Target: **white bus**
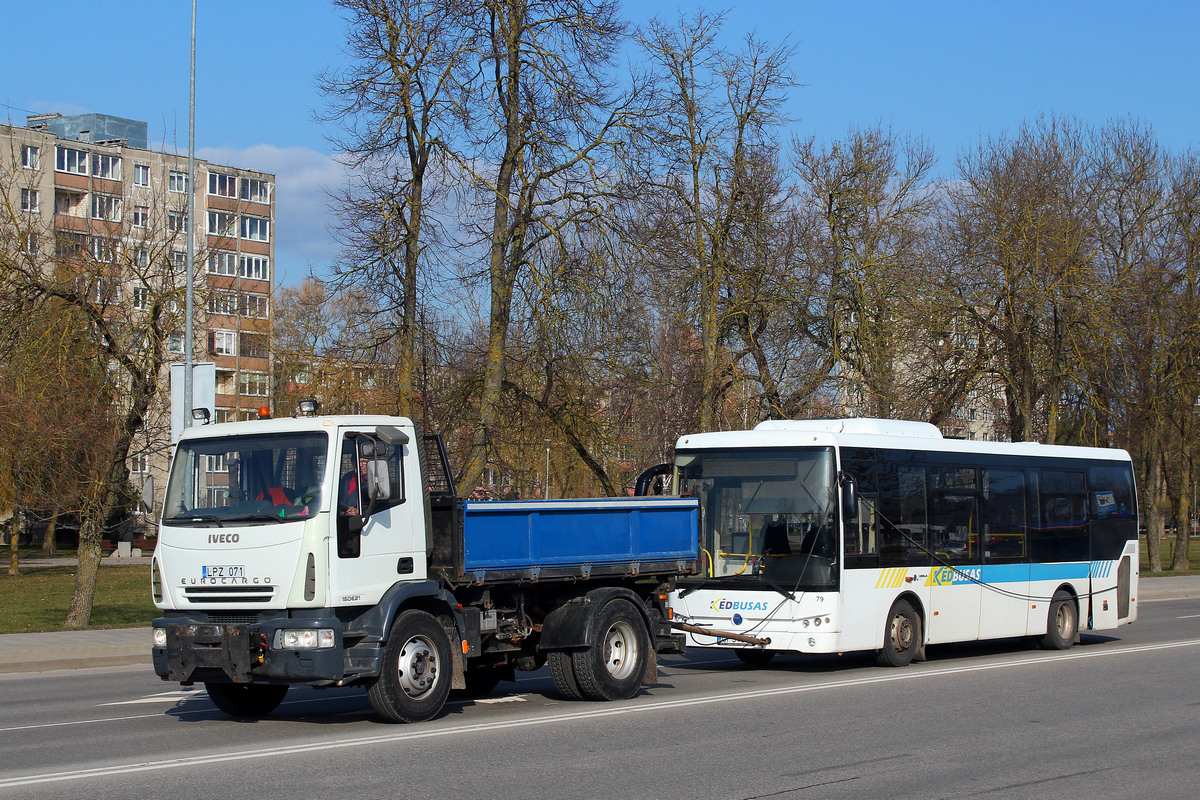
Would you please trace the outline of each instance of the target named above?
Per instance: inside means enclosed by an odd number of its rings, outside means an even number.
[[[875,419],[768,421],[753,430],[688,435],[678,439],[673,474],[674,492],[700,499],[702,574],[681,581],[669,604],[692,646],[731,648],[748,664],[766,663],[776,652],[825,653],[873,650],[880,665],[900,666],[923,657],[926,644],[1031,636],[1046,648],[1065,649],[1077,641],[1080,629],[1105,630],[1136,620],[1139,559],[1136,497],[1130,457],[1122,450],[944,439],[932,424]]]

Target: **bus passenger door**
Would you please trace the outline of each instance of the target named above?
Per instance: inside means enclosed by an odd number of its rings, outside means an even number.
[[[996,638],[1025,635],[1028,631],[1030,560],[1028,541],[1026,474],[1022,470],[1012,469],[986,468],[982,470],[983,511],[981,533],[981,544],[983,560],[980,612],[980,638]]]
[[[929,548],[934,556],[927,583],[930,588],[927,641],[931,643],[975,640],[979,635],[980,611],[980,522],[976,467],[932,466],[928,470],[929,492]]]

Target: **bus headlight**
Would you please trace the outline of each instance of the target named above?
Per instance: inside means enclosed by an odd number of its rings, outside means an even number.
[[[304,650],[321,649],[328,649],[334,647],[335,641],[334,630],[325,628],[317,629],[282,629],[276,634],[275,649],[300,649]]]

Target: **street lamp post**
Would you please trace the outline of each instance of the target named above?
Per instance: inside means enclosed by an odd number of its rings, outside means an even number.
[[[550,481],[549,477],[550,467],[550,452],[552,440],[548,438],[545,439],[546,449],[545,476],[544,486],[545,488],[545,499],[550,499]]]

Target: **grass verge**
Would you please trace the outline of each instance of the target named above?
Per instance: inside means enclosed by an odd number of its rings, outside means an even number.
[[[74,589],[76,567],[44,567],[25,569],[17,576],[6,575],[6,561],[0,567],[0,634],[63,630],[63,625]],[[96,629],[145,626],[160,613],[150,600],[150,565],[100,566],[89,628]]]

